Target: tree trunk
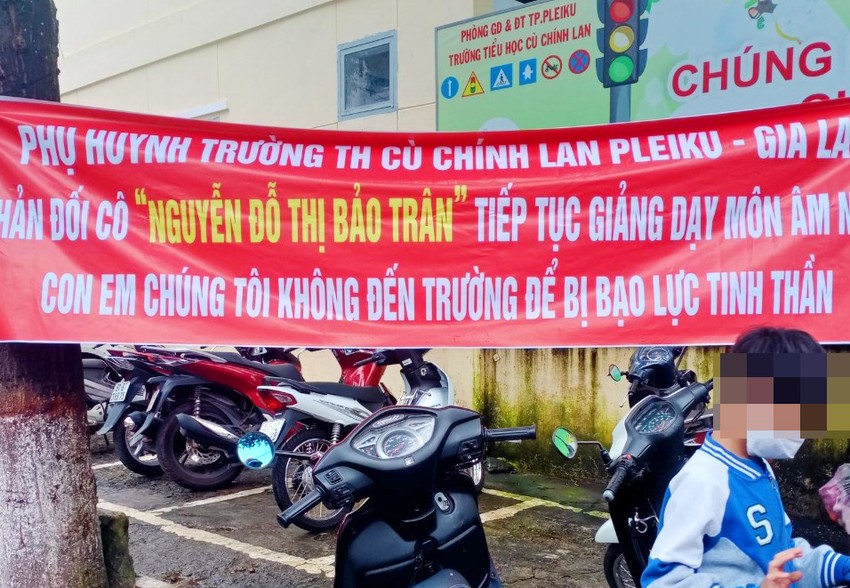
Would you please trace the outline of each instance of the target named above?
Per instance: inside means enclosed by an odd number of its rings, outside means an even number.
[[[85,406],[79,345],[1,344],[0,349],[0,522],[0,588],[100,588],[106,585],[94,476],[91,467],[88,437],[85,424]],[[52,0],[0,0],[0,95],[58,101],[58,25]]]

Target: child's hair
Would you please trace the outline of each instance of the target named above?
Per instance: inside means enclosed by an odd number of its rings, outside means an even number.
[[[763,354],[790,353],[826,353],[825,349],[809,334],[801,330],[769,327],[758,327],[742,333],[731,348],[729,353],[748,353]]]

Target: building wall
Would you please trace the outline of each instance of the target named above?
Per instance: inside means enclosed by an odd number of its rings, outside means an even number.
[[[220,121],[306,128],[389,131],[427,131],[435,129],[434,27],[474,16],[474,0],[431,1],[425,0],[259,0],[250,2],[229,0],[116,2],[107,0],[56,0],[60,25],[60,81],[63,102],[166,115],[216,115]],[[397,31],[398,73],[398,111],[338,122],[337,95],[337,45],[391,30]]]

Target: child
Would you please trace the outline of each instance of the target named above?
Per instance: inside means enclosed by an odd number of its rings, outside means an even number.
[[[801,587],[823,587],[839,585],[850,579],[850,557],[838,554],[825,545],[813,549],[804,539],[792,538],[792,524],[784,511],[774,474],[765,459],[791,459],[804,441],[799,438],[799,404],[795,405],[797,412],[797,438],[775,438],[772,432],[754,430],[752,414],[747,418],[747,405],[724,402],[720,407],[719,430],[707,437],[705,443],[672,480],[665,496],[659,523],[659,532],[641,581],[644,588],[719,588],[740,587],[785,588],[795,583]],[[799,354],[826,353],[808,333],[796,330],[760,328],[741,335],[730,351],[756,363],[757,354]],[[721,372],[723,398],[727,398],[736,386],[748,388],[764,387],[765,380],[752,378],[726,380]],[[791,361],[792,356],[783,356],[780,361]]]

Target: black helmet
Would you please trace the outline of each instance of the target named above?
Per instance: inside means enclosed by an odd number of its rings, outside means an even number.
[[[681,348],[676,348],[657,346],[639,347],[630,358],[628,379],[632,381],[639,380],[642,385],[663,390],[676,385],[676,358],[681,352]]]

